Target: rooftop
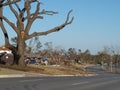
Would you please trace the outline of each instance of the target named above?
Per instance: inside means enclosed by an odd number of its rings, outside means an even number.
[[[4,47],[0,47],[0,53],[6,52],[7,53],[11,53],[11,50],[3,46]]]

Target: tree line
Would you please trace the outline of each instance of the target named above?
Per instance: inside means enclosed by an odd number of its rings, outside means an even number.
[[[52,42],[46,42],[43,46],[42,43],[38,40],[40,39],[36,37],[36,38],[33,39],[29,41],[27,48],[26,53],[29,53],[38,54],[38,56],[44,56],[48,58],[49,58],[50,64],[62,64],[68,61],[68,62],[72,62],[80,64],[89,64],[87,63],[94,64],[102,64],[100,65],[107,64],[105,65],[110,66],[111,64],[111,62],[114,66],[118,67],[120,64],[120,47],[112,47],[114,46],[108,47],[109,46],[104,47],[102,51],[100,51],[96,54],[95,55],[91,54],[90,50],[88,49],[84,51],[83,51],[80,49],[73,48],[65,49],[59,46],[55,47],[53,47]],[[33,45],[32,43],[33,41]]]

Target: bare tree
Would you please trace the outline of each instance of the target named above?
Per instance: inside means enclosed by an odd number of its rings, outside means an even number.
[[[12,22],[14,21],[10,21],[9,18],[8,18],[3,15],[0,16],[0,18],[6,22],[10,26],[11,26],[16,33],[17,35],[17,52],[16,52],[19,56],[19,65],[21,66],[25,66],[24,59],[24,55],[26,47],[26,45],[25,41],[34,37],[39,36],[47,35],[51,33],[59,31],[65,27],[66,26],[72,23],[73,19],[74,19],[73,16],[70,20],[70,15],[72,11],[72,10],[69,11],[66,18],[65,22],[60,25],[49,30],[47,30],[43,32],[34,32],[30,34],[29,32],[30,32],[31,27],[33,23],[36,19],[43,19],[43,15],[53,15],[58,13],[53,11],[52,11],[40,10],[41,8],[40,9],[41,5],[41,4],[42,3],[37,0],[7,0],[7,3],[3,6],[8,5],[9,5],[10,10],[11,10],[14,15],[16,19],[14,23]],[[36,8],[34,12],[31,12],[32,6],[33,4],[31,3],[36,3]],[[23,2],[24,6],[25,7],[21,7],[17,1]],[[4,24],[1,22],[1,28]],[[3,1],[4,3],[4,0],[0,0]]]
[[[42,45],[40,41],[38,36],[35,37],[31,39],[30,40],[28,43],[27,48],[27,52],[25,53],[32,53],[40,51],[39,50],[42,46]]]

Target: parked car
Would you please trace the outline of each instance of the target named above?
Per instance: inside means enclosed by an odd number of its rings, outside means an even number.
[[[0,49],[0,63],[2,64],[6,64],[10,65],[13,64],[14,60],[14,56],[12,52],[10,52],[12,51],[5,48],[1,48],[3,49]]]
[[[41,61],[36,59],[37,58],[28,58],[25,60],[26,64],[41,64]]]
[[[12,53],[8,53],[4,52],[5,53],[0,53],[0,63],[4,64],[8,64],[9,65],[13,64],[14,57]]]

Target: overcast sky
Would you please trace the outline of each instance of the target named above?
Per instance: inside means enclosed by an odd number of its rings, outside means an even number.
[[[31,32],[38,31],[44,31],[52,28],[63,23],[64,22],[68,11],[72,9],[73,9],[73,11],[71,15],[71,17],[73,16],[75,17],[74,22],[66,27],[61,31],[56,33],[48,34],[50,35],[40,37],[40,39],[43,44],[46,42],[53,42],[53,46],[61,46],[61,47],[66,49],[71,48],[75,48],[80,49],[84,51],[87,49],[89,49],[91,53],[96,53],[99,51],[103,50],[103,47],[106,46],[120,46],[120,0],[39,0],[44,4],[41,4],[41,9],[43,9],[57,11],[60,13],[52,16],[45,16],[43,20],[40,20],[40,23],[38,20],[36,21],[31,29]],[[0,28],[0,45],[2,45],[4,44],[3,40],[4,40],[3,34]],[[12,37],[16,36],[14,32],[11,30],[9,30],[9,36]],[[11,14],[7,11],[3,12],[9,17],[11,17]],[[6,26],[7,29],[11,29],[10,28]],[[13,20],[14,22],[14,17]]]

